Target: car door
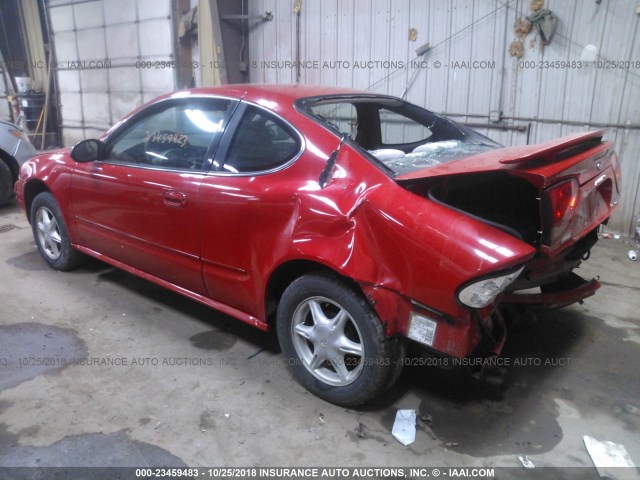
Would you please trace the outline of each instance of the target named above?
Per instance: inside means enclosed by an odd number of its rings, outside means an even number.
[[[77,165],[72,182],[73,210],[78,234],[82,244],[93,250],[141,271],[197,293],[205,293],[201,272],[198,218],[198,199],[201,183],[210,166],[212,154],[221,136],[230,111],[237,102],[224,99],[201,98],[168,100],[153,105],[131,119],[107,139],[104,160]]]
[[[263,280],[272,264],[271,259],[277,257],[280,237],[285,235],[297,208],[294,193],[298,182],[304,182],[303,177],[289,168],[301,154],[303,143],[301,135],[282,119],[263,108],[242,103],[238,108],[216,155],[214,163],[215,167],[202,182],[200,199],[203,275],[208,292],[213,299],[254,316],[260,316],[259,292],[264,290]]]

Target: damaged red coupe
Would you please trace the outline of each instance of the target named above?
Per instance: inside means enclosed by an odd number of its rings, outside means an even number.
[[[310,391],[327,401],[350,406],[366,402],[390,388],[402,369],[408,345],[421,345],[431,353],[469,359],[499,355],[510,323],[531,310],[563,307],[593,295],[599,286],[597,280],[584,280],[572,271],[588,257],[599,227],[619,205],[620,167],[611,142],[602,141],[603,131],[580,133],[541,145],[504,147],[466,127],[397,98],[357,91],[324,87],[240,85],[184,91],[160,97],[130,114],[97,140],[84,140],[73,148],[38,155],[23,166],[16,187],[17,199],[31,222],[36,243],[45,261],[56,270],[76,268],[87,254],[265,330],[275,327],[284,355],[296,379]]]

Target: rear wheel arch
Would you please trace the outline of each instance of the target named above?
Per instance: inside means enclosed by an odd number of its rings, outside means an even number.
[[[265,310],[266,318],[269,323],[274,323],[278,305],[283,293],[289,285],[302,276],[311,273],[323,273],[327,275],[332,276],[345,282],[357,293],[369,302],[362,289],[359,284],[348,277],[343,275],[326,265],[315,261],[299,259],[301,260],[290,260],[278,266],[271,274],[267,282],[265,293]]]

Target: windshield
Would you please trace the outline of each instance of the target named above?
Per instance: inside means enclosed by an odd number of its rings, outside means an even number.
[[[471,129],[421,108],[393,97],[369,96],[364,95],[305,99],[301,103],[303,109],[320,123],[342,136],[346,136],[397,175],[409,173],[501,147],[501,145]]]

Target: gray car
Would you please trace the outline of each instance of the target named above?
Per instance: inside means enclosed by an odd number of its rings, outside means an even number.
[[[17,179],[20,166],[30,158],[38,153],[37,152],[23,131],[18,127],[10,122],[0,120],[0,205],[6,204],[12,196],[14,184]]]

